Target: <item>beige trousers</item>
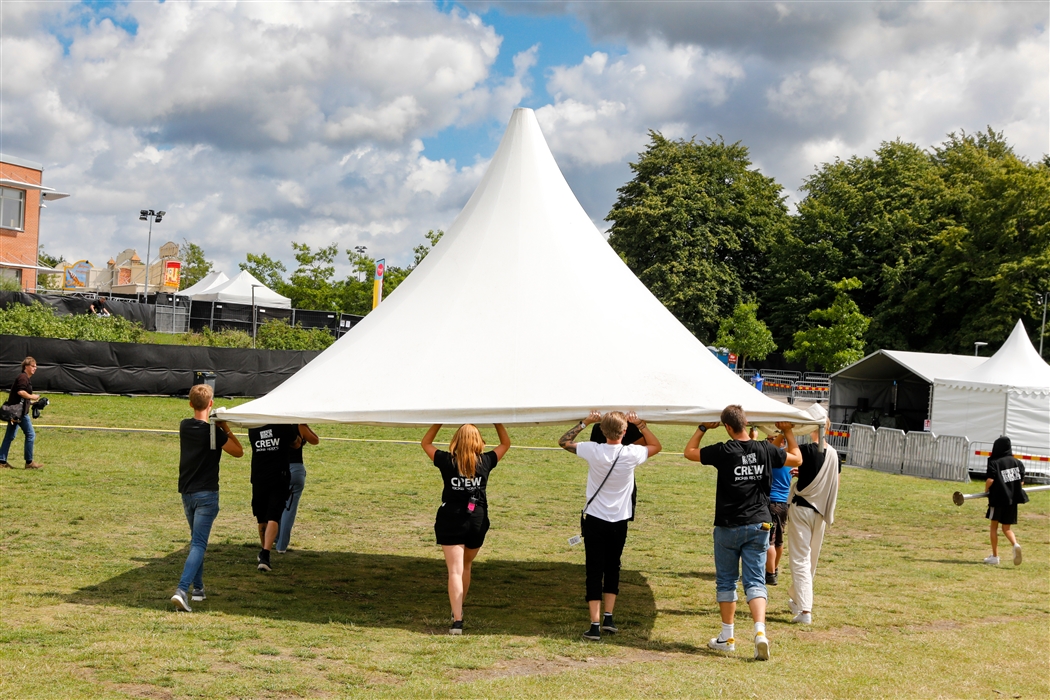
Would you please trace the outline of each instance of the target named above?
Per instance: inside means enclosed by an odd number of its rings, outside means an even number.
[[[801,611],[811,612],[813,608],[813,582],[825,529],[825,522],[823,516],[813,509],[791,503],[789,509],[787,527],[789,564],[792,577],[792,582],[788,589],[789,595]]]

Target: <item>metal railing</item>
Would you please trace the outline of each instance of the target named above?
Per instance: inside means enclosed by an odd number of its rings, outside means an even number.
[[[1013,445],[1012,450],[1014,457],[1022,461],[1025,467],[1026,481],[1044,483],[1050,483],[1050,449],[1027,446]],[[991,453],[993,443],[976,441],[969,444],[969,448],[967,452],[967,464],[969,472],[982,475],[986,472],[987,460]]]
[[[966,437],[943,435],[939,436],[927,432],[913,431],[906,434],[900,430],[888,428],[875,429],[869,425],[853,424],[848,427],[847,439],[848,463],[857,467],[873,469],[887,473],[908,475],[923,478],[968,482],[967,464],[971,451],[969,442]],[[833,424],[829,439],[831,445],[833,436],[842,439],[842,424]]]
[[[848,449],[850,458],[850,464],[860,468],[871,469],[875,451],[876,429],[871,426],[859,424],[851,424],[849,431]]]
[[[825,438],[828,445],[836,449],[840,457],[840,462],[844,464],[849,462],[850,456],[849,448],[850,426],[844,423],[832,423],[830,429],[827,433]]]
[[[874,453],[871,468],[878,471],[901,474],[904,459],[906,440],[906,434],[903,430],[886,428],[879,428],[876,433]]]

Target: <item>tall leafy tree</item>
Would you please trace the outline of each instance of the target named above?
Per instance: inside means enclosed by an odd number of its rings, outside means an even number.
[[[742,302],[736,306],[731,316],[721,321],[714,345],[727,348],[738,356],[740,367],[744,367],[747,359],[762,360],[777,348],[772,335],[765,323],[757,318],[758,302]]]
[[[335,259],[338,254],[338,245],[334,243],[330,245],[313,250],[308,244],[293,242],[291,243],[298,266],[289,279],[289,295],[295,308],[322,310],[339,310],[340,285],[334,280],[335,268]]]
[[[849,295],[849,291],[861,289],[862,284],[857,278],[842,279],[834,285],[836,296],[829,308],[812,310],[808,315],[813,327],[794,333],[794,346],[784,354],[789,361],[804,361],[809,370],[821,369],[828,372],[835,372],[862,358],[864,354],[864,335],[871,321],[861,313],[858,306]]]
[[[180,277],[180,289],[187,289],[198,282],[212,272],[214,267],[213,263],[207,260],[204,251],[200,246],[185,239],[180,248],[180,258],[182,262]]]
[[[247,253],[245,262],[239,263],[240,270],[249,272],[253,276],[272,290],[286,296],[287,286],[283,276],[287,269],[282,261],[270,258],[266,253],[257,254]]]
[[[62,255],[57,256],[57,257],[46,252],[43,245],[40,245],[38,249],[38,264],[42,266],[57,269],[66,261]],[[55,274],[38,274],[37,281],[37,286],[43,289],[61,289],[62,281],[61,275]]]
[[[618,190],[619,197],[606,219],[611,222],[609,242],[643,283],[704,343],[715,337],[721,317],[728,315],[745,296],[754,294],[765,285],[767,257],[775,241],[784,236],[789,223],[781,186],[752,167],[747,148],[739,143],[726,144],[721,138],[702,141],[671,140],[652,130],[648,147],[630,167],[635,176]]]

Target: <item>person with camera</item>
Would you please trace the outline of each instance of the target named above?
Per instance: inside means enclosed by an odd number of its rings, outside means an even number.
[[[627,414],[617,411],[608,412],[603,416],[598,410],[592,412],[558,440],[560,447],[586,460],[589,466],[586,490],[587,501],[581,519],[581,528],[584,539],[586,576],[585,595],[589,610],[591,625],[583,635],[586,640],[600,641],[602,630],[613,634],[618,631],[613,616],[619,585],[622,552],[625,545],[629,521],[633,515],[634,469],[662,450],[660,442],[643,421],[633,412]],[[606,440],[604,444],[593,442],[574,442],[574,438],[587,426],[598,422]],[[645,444],[623,444],[629,423],[636,426]]]
[[[33,392],[31,379],[38,369],[34,357],[25,357],[21,364],[22,372],[16,377],[7,400],[4,405],[12,408],[16,415],[20,413],[19,417],[9,420],[3,440],[0,444],[0,468],[13,468],[7,461],[9,451],[18,428],[21,427],[25,437],[24,454],[26,469],[40,469],[44,465],[34,460],[35,433],[30,416],[32,402],[41,402],[41,397]]]
[[[462,425],[453,436],[448,451],[439,450],[432,444],[442,424],[433,424],[423,438],[420,446],[440,472],[443,481],[442,502],[437,513],[434,528],[437,542],[442,548],[448,573],[448,592],[452,613],[452,622],[448,634],[460,636],[463,632],[463,604],[470,587],[472,562],[479,553],[490,525],[487,510],[486,486],[489,475],[511,446],[509,435],[502,424],[494,424],[500,443],[492,451],[484,452],[485,443],[476,426],[469,424]]]
[[[745,594],[755,626],[755,660],[768,660],[770,651],[765,622],[767,595],[765,572],[771,520],[769,501],[773,469],[784,466],[798,467],[802,458],[789,423],[776,423],[788,442],[786,451],[767,442],[752,440],[747,431],[748,419],[741,405],[730,405],[721,412],[721,422],[701,423],[687,444],[683,454],[687,459],[715,467],[717,474],[713,538],[716,579],[716,598],[719,604],[722,626],[721,633],[709,641],[708,647],[721,651],[735,651],[734,621],[737,597],[737,582],[743,562],[743,581]],[[699,448],[703,434],[724,423],[730,440]]]
[[[229,426],[224,422],[216,422],[215,448],[211,448],[211,427],[208,421],[213,402],[213,391],[208,384],[193,385],[189,393],[189,401],[194,417],[184,419],[179,425],[180,451],[178,490],[181,495],[185,515],[191,531],[190,547],[176,592],[170,599],[178,611],[193,612],[189,600],[202,601],[206,599],[203,577],[203,564],[211,529],[219,511],[219,478],[220,458],[224,452],[235,458],[243,457],[243,448]]]

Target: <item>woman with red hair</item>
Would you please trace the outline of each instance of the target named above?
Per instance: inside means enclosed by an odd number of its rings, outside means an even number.
[[[485,453],[485,442],[475,425],[463,424],[452,437],[448,451],[438,449],[432,444],[442,424],[434,424],[427,432],[421,442],[422,448],[440,471],[444,483],[441,506],[438,510],[434,527],[437,541],[442,547],[448,571],[448,588],[453,620],[449,633],[455,635],[463,634],[463,603],[470,586],[471,566],[481,547],[490,524],[487,512],[486,486],[489,474],[503,457],[511,445],[509,436],[503,424],[493,424],[501,443],[492,450]]]

